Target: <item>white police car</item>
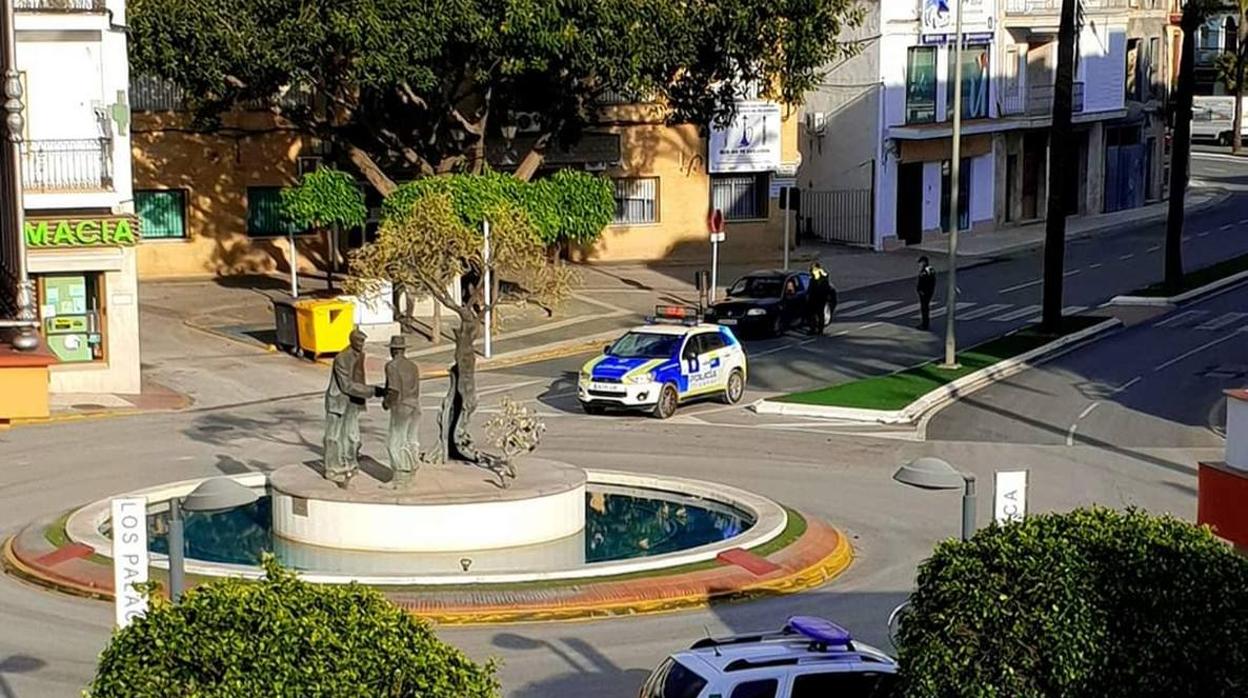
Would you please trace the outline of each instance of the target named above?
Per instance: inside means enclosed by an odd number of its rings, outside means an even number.
[[[699,323],[697,309],[674,306],[659,306],[647,325],[634,328],[604,349],[603,355],[590,360],[581,369],[578,381],[578,397],[584,410],[593,415],[609,408],[649,409],[658,418],[665,419],[673,415],[680,403],[699,397],[718,396],[731,405],[739,402],[744,394],[747,372],[746,355],[739,341],[728,327]]]
[[[896,677],[897,663],[879,650],[852,640],[849,632],[829,620],[808,616],[794,616],[779,631],[700,640],[688,650],[672,654],[656,668],[642,687],[638,698],[894,698],[900,695]]]

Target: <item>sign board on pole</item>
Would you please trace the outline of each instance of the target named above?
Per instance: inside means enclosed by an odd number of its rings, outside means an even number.
[[[710,241],[713,243],[723,243],[726,239],[726,233],[722,232],[710,232]]]
[[[1026,497],[1028,481],[1028,471],[999,471],[995,473],[994,510],[994,521],[1000,524],[1022,520],[1026,514]]]
[[[770,181],[770,190],[769,194],[771,199],[776,199],[781,197],[781,190],[787,188],[791,189],[797,187],[797,182],[795,177],[781,177],[773,175]]]
[[[962,8],[964,40],[969,43],[992,42],[995,29],[995,3],[988,0],[962,0],[955,2],[948,0],[923,0],[920,29],[921,39],[924,44],[945,43],[951,41],[955,32],[958,7]]]
[[[715,208],[708,215],[708,230],[712,233],[720,233],[724,232],[724,216],[721,209]]]
[[[147,500],[142,497],[124,497],[111,500],[112,553],[114,570],[115,610],[115,621],[118,627],[125,627],[135,618],[145,615],[148,607],[147,600],[133,585],[148,582],[149,556],[147,542]]]
[[[774,172],[781,164],[781,108],[778,103],[759,101],[738,102],[736,114],[726,127],[713,126],[709,136],[709,172],[714,174],[740,172]]]

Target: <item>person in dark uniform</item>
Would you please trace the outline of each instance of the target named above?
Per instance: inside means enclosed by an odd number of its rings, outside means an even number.
[[[928,330],[930,326],[930,308],[936,285],[936,274],[927,257],[923,256],[918,260],[920,269],[917,279],[916,288],[920,303],[921,311],[921,320],[918,326],[919,330]]]
[[[824,334],[826,321],[825,309],[828,305],[832,291],[828,274],[819,262],[815,261],[810,265],[811,286],[809,293],[807,310],[808,314],[808,325],[812,334],[819,335]]]

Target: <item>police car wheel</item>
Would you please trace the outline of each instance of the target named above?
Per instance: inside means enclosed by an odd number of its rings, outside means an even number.
[[[674,415],[678,406],[679,398],[675,385],[667,384],[662,387],[657,401],[653,410],[653,416],[659,419],[667,419]]]
[[[744,393],[745,384],[744,377],[740,369],[735,369],[729,376],[723,398],[725,403],[730,404],[736,404],[741,401]]]

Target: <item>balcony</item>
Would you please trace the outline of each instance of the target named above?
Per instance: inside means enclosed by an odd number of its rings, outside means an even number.
[[[111,138],[93,138],[85,139],[34,140],[20,142],[21,170],[25,191],[31,193],[89,192],[112,190],[113,185],[113,144]]]
[[[86,13],[106,11],[106,0],[13,0],[15,10],[21,12],[79,12]]]
[[[1063,2],[1059,0],[1005,0],[1005,12],[1006,16],[1025,15],[1049,15],[1060,14]],[[1083,0],[1084,11],[1089,12],[1125,10],[1131,6],[1131,0]]]
[[[1003,95],[1000,101],[1000,108],[1002,116],[1046,117],[1051,115],[1055,89],[1054,83],[1036,85],[1025,91],[1017,91],[1012,94],[1006,89],[1002,89]],[[1077,81],[1072,84],[1072,113],[1077,114],[1083,112],[1085,86],[1083,82]]]

